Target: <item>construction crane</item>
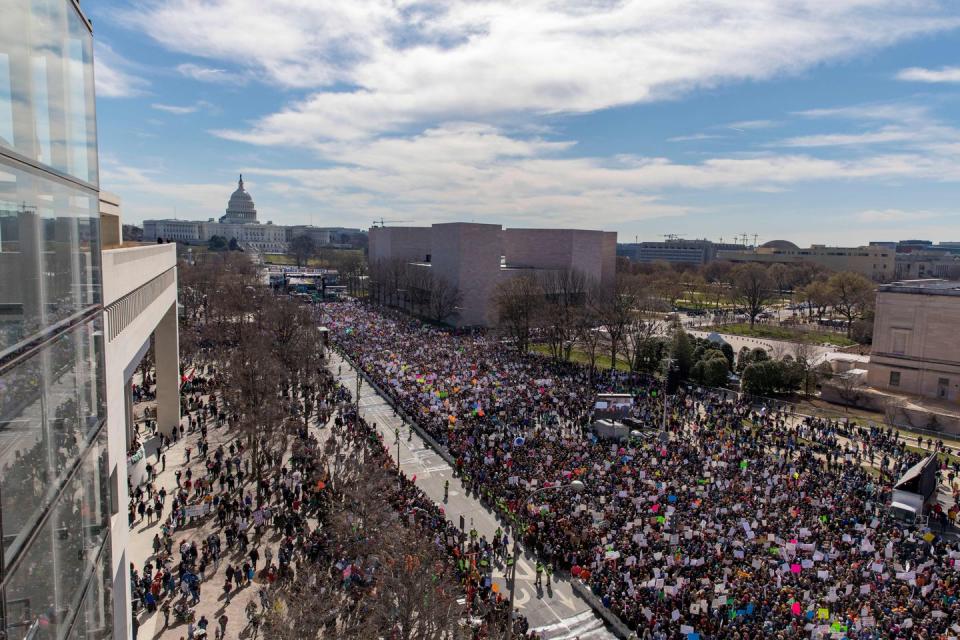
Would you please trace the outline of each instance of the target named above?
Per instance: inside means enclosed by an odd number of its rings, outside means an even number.
[[[379,225],[381,227],[385,227],[387,222],[393,224],[413,222],[410,220],[393,220],[387,221],[382,218],[379,221],[374,219],[373,226],[375,227]]]

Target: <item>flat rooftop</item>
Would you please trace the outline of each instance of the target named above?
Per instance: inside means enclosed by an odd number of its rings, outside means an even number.
[[[884,292],[925,295],[948,296],[956,296],[960,297],[960,281],[952,281],[940,279],[923,279],[919,280],[906,280],[880,285],[877,291]]]

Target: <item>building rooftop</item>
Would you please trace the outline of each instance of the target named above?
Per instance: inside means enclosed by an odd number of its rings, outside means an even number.
[[[899,281],[879,286],[878,290],[881,292],[887,292],[911,294],[948,296],[960,296],[960,281],[952,281],[940,279],[921,279],[919,280],[909,280]]]
[[[789,241],[785,240],[774,240],[766,242],[759,246],[762,248],[765,248],[787,250],[792,250],[799,249],[799,246]]]

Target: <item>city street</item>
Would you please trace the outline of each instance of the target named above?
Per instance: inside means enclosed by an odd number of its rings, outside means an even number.
[[[400,428],[400,467],[408,477],[416,477],[416,484],[438,503],[443,503],[444,482],[450,480],[449,499],[444,506],[448,519],[456,523],[463,517],[467,531],[473,528],[490,540],[501,522],[477,500],[466,495],[460,482],[454,475],[451,467],[414,432],[412,436],[401,418],[395,415],[391,406],[369,385],[363,382],[360,394],[360,412],[370,422],[376,424],[393,456],[397,451],[395,430]],[[574,593],[568,580],[554,574],[552,587],[539,590],[535,587],[535,561],[530,555],[523,556],[518,560],[515,606],[528,618],[532,630],[539,632],[545,640],[589,640],[615,637],[586,603]],[[330,368],[345,386],[355,393],[357,376],[354,369],[337,354],[331,351]],[[501,568],[495,568],[493,576],[503,594],[509,593]]]

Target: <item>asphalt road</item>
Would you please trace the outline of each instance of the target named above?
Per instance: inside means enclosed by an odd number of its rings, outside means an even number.
[[[455,523],[459,523],[459,515],[464,517],[466,530],[473,528],[490,540],[500,524],[493,514],[472,497],[467,496],[459,480],[454,477],[452,468],[414,432],[411,438],[402,418],[394,415],[391,405],[364,381],[360,394],[360,411],[367,421],[376,424],[395,459],[397,454],[397,440],[394,429],[400,428],[399,446],[400,467],[408,477],[416,476],[416,484],[445,509],[448,518]],[[515,607],[526,616],[532,630],[538,631],[546,640],[595,640],[615,637],[586,603],[574,593],[569,582],[555,575],[551,588],[536,589],[535,584],[535,561],[531,555],[522,554],[517,564],[517,579],[515,599]],[[354,393],[356,388],[356,372],[332,350],[330,369],[336,374],[340,369],[339,380]],[[492,576],[506,597],[509,593],[503,574],[503,567],[497,567]],[[447,503],[443,502],[444,483],[447,479],[451,483]]]

